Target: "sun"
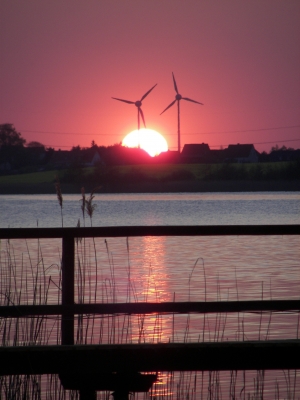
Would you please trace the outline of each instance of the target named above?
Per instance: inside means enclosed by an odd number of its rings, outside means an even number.
[[[150,129],[141,129],[139,130],[135,130],[126,135],[122,142],[122,145],[128,147],[135,147],[135,148],[139,147],[147,152],[151,157],[161,154],[159,153],[168,151],[168,146],[166,141],[164,137],[159,133],[154,130]]]

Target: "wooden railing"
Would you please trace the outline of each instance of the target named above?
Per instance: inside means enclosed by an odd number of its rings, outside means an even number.
[[[130,303],[102,304],[74,304],[74,267],[75,239],[87,237],[181,236],[233,236],[300,235],[300,225],[256,225],[244,226],[146,226],[113,227],[69,228],[42,228],[0,229],[0,239],[62,238],[62,303],[58,305],[36,305],[0,306],[0,317],[14,318],[38,315],[62,315],[61,326],[62,346],[28,346],[20,348],[0,347],[0,374],[60,373],[69,365],[70,373],[77,373],[76,365],[89,365],[88,370],[96,372],[127,370],[133,365],[133,369],[138,371],[169,370],[192,370],[257,369],[300,368],[300,340],[259,342],[203,343],[118,345],[74,346],[74,314],[112,314],[116,313],[133,314],[166,313],[211,313],[251,311],[300,311],[300,300],[201,302]],[[21,359],[30,355],[30,361],[27,368]],[[96,363],[99,359],[108,358],[103,371],[103,363]]]

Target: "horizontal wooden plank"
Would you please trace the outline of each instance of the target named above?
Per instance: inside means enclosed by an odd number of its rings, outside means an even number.
[[[292,225],[239,225],[203,226],[199,225],[179,226],[129,226],[109,227],[53,228],[0,228],[0,239],[60,238],[63,237],[124,237],[147,236],[211,236],[244,235],[300,235],[300,224]]]
[[[300,340],[224,342],[206,343],[170,343],[148,344],[96,345],[45,346],[0,347],[0,375],[65,373],[72,374],[78,374],[82,373],[89,374],[120,372],[178,371],[217,370],[300,369]]]
[[[87,374],[83,372],[79,374],[70,374],[66,371],[64,374],[60,374],[59,377],[65,390],[86,390],[87,387],[89,391],[114,391],[122,388],[123,391],[132,392],[148,392],[152,385],[157,379],[157,374],[142,374],[138,372],[130,373],[116,373],[90,374],[92,373]],[[96,397],[88,397],[92,399]]]
[[[285,311],[300,310],[300,300],[264,300],[260,301],[252,300],[250,301],[237,301],[215,302],[174,302],[152,303],[148,302],[130,303],[84,304],[64,305],[29,305],[7,306],[0,306],[0,317],[13,317],[15,318],[27,316],[56,315],[69,314],[67,315],[88,314],[97,314],[101,315],[110,314],[139,314],[162,313],[220,313],[243,312],[252,312]]]

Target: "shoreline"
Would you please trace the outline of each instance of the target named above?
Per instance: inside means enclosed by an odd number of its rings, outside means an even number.
[[[300,191],[300,180],[295,180],[287,181],[283,180],[265,181],[250,181],[246,180],[236,181],[227,180],[219,181],[215,181],[193,180],[193,181],[159,182],[145,182],[137,184],[106,184],[96,191],[98,193],[172,193],[185,192],[189,193],[206,192],[245,192]],[[54,183],[48,183],[30,184],[26,183],[22,184],[0,184],[0,195],[23,194],[55,194],[55,190]],[[81,193],[81,187],[85,185],[75,184],[68,184],[62,182],[61,187],[62,193],[69,194],[76,194]],[[93,189],[93,187],[86,186],[85,189],[87,193]]]

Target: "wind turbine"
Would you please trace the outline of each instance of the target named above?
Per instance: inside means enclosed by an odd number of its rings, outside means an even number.
[[[133,104],[137,107],[138,111],[137,117],[138,121],[138,132],[140,129],[140,115],[142,118],[145,129],[146,127],[145,120],[143,112],[141,108],[142,104],[142,102],[155,87],[158,84],[156,84],[142,96],[141,99],[134,102],[135,101],[123,100],[125,99],[116,98],[112,97],[113,99],[124,102],[129,104]],[[140,143],[139,146],[140,148]]]
[[[178,152],[179,154],[181,149],[180,140],[180,100],[185,100],[199,104],[203,105],[204,104],[186,97],[182,97],[182,96],[178,91],[177,85],[175,80],[174,73],[172,72],[174,87],[176,93],[174,101],[166,107],[160,115],[164,113],[167,110],[174,105],[177,100],[178,114]]]

